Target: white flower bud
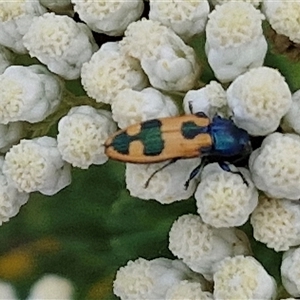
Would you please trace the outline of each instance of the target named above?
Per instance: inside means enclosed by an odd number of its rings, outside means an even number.
[[[201,276],[192,272],[180,260],[172,260],[164,258],[157,258],[149,261],[139,257],[137,260],[128,262],[126,266],[122,267],[118,270],[114,284],[114,294],[123,299],[139,300],[160,299],[165,299],[166,292],[171,287],[179,283],[183,280],[194,280],[199,282],[203,281]]]
[[[258,202],[258,193],[254,185],[251,180],[249,171],[244,168],[239,168],[238,171],[242,173],[248,184],[244,183],[243,179],[240,174],[235,174],[222,170],[218,163],[206,165],[201,174],[201,180],[195,193],[195,197],[198,211],[204,222],[217,228],[224,227],[229,227],[240,226],[245,223],[256,206]]]
[[[131,57],[126,56],[120,53],[118,43],[106,43],[95,53],[93,55],[89,61],[83,64],[81,74],[83,86],[89,96],[93,98],[98,102],[108,103],[112,103],[116,97],[118,93],[124,89],[128,88],[136,90],[141,90],[148,85],[148,80],[141,68],[138,61]]]
[[[40,4],[39,0],[0,0],[0,44],[18,53],[26,53],[27,51],[23,43],[22,39],[24,35],[29,29],[35,16],[39,16],[45,13],[46,9],[42,6]]]
[[[14,185],[2,172],[4,160],[1,156],[0,159],[0,214],[0,225],[8,221],[13,217],[17,215],[22,205],[23,205],[27,202],[29,198],[29,194],[23,192],[19,192]],[[2,296],[1,290],[0,286],[0,295]]]
[[[276,282],[273,277],[269,275],[260,263],[253,257],[236,256],[234,257],[228,257],[220,262],[213,277],[214,281],[214,290],[213,294],[215,300],[224,299],[257,299],[264,300],[275,299],[276,295]]]
[[[91,164],[97,164],[97,165],[105,163],[108,159],[104,152],[104,142],[111,134],[115,132],[117,128],[111,117],[111,113],[104,110],[97,110],[89,106],[81,106],[77,107],[73,107],[58,123],[58,130],[59,132],[57,136],[58,147],[63,159],[75,167],[79,167],[86,170]]]
[[[196,86],[200,71],[200,67],[197,62],[195,53],[193,49],[185,44],[172,30],[155,21],[143,19],[130,24],[125,32],[125,36],[120,43],[121,50],[127,55],[131,56],[139,60],[143,69],[147,75],[152,86],[158,89],[173,91],[187,91]]]
[[[123,129],[133,124],[140,123],[147,120],[158,118],[170,117],[173,116],[178,115],[178,111],[177,107],[171,98],[163,94],[157,90],[153,88],[146,88],[139,92],[134,90],[126,89],[119,92],[112,104],[112,113],[113,119],[117,122],[119,127]]]
[[[299,297],[300,295],[300,248],[293,248],[284,253],[282,259],[281,270],[281,274],[282,284],[289,294],[295,297]]]
[[[216,114],[226,118],[230,116],[229,109],[227,103],[226,93],[221,84],[215,81],[212,81],[204,87],[197,90],[191,90],[187,92],[184,98],[183,103],[184,110],[186,114],[189,114],[199,112],[204,112],[211,120]],[[192,111],[190,111],[190,106],[192,107]]]
[[[253,212],[251,216],[251,222],[253,229],[253,235],[255,239],[267,245],[267,247],[272,248],[276,251],[285,251],[292,247],[300,244],[300,205],[296,202],[283,199],[276,199],[268,197],[262,193],[259,197],[259,204]]]
[[[19,191],[29,192],[39,191],[43,194],[48,195],[53,195],[71,183],[70,165],[63,161],[61,156],[57,148],[57,143],[55,139],[50,137],[45,136],[29,140],[22,139],[19,144],[12,147],[6,155],[3,167],[3,173],[12,181]]]
[[[249,243],[243,232],[234,228],[215,228],[203,222],[200,216],[189,214],[179,217],[173,224],[169,234],[169,248],[171,252],[185,263],[194,271],[203,274],[206,279],[211,280],[214,270],[221,260],[222,260],[226,257],[242,254],[248,255],[249,251]]]
[[[150,6],[149,19],[154,21],[158,21],[164,25],[170,28],[178,35],[184,40],[187,40],[194,36],[194,35],[202,33],[204,30],[209,12],[209,4],[207,0],[180,1],[174,0],[163,1],[159,0],[150,0]]]
[[[193,195],[196,185],[196,178],[190,181],[189,188],[185,189],[185,184],[188,179],[191,172],[201,161],[199,158],[194,158],[190,159],[180,159],[158,172],[149,180],[152,174],[168,163],[167,162],[148,164],[134,164],[126,163],[126,186],[129,191],[131,196],[147,200],[152,199],[164,204],[168,204],[177,201],[188,199]],[[145,188],[145,184],[149,181],[149,185]]]
[[[216,78],[223,82],[227,82],[231,81],[251,68],[262,66],[267,50],[267,43],[262,30],[262,21],[264,18],[263,14],[249,3],[238,1],[228,2],[216,7],[210,14],[206,29],[206,42],[205,49],[209,63],[214,72]]]
[[[269,22],[272,27],[278,34],[282,34],[286,36],[295,43],[300,43],[300,34],[299,30],[300,22],[299,16],[300,12],[300,2],[296,1],[276,0],[277,1],[269,0],[264,0],[262,3],[262,8]]]
[[[23,39],[24,45],[28,50],[31,57],[35,57],[44,64],[47,65],[48,69],[54,73],[59,75],[68,80],[79,78],[83,63],[88,61],[92,55],[98,48],[90,30],[85,24],[76,22],[68,16],[60,16],[53,13],[47,13],[42,16],[34,18],[30,27]]]
[[[71,0],[74,5],[74,10],[78,13],[80,17],[93,31],[106,34],[115,36],[123,34],[128,25],[132,22],[137,20],[141,15],[143,11],[144,6],[142,0],[118,1],[105,0],[99,1],[93,1]]]
[[[41,65],[32,65],[27,67],[23,66],[9,66],[0,77],[0,96],[2,104],[0,108],[0,123],[7,124],[10,122],[21,121],[27,121],[31,123],[42,121],[49,115],[55,111],[61,101],[62,91],[62,83],[59,78],[48,71],[47,68]]]
[[[288,111],[292,103],[292,97],[288,86],[283,76],[277,70],[267,67],[259,67],[251,70],[235,79],[228,89],[227,92],[228,105],[233,112],[233,119],[237,126],[246,130],[250,135],[266,135],[276,130],[279,125],[281,119]]]
[[[276,132],[271,134],[264,139],[261,147],[251,153],[249,161],[249,166],[253,181],[258,189],[275,198],[285,198],[293,200],[298,200],[300,197],[300,170],[298,166],[300,165],[300,137],[295,134],[283,134]]]

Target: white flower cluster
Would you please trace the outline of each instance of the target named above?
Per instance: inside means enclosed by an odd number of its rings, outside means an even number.
[[[287,251],[283,257],[281,272],[283,284],[292,297],[300,297],[298,248],[292,248],[300,245],[300,207],[296,200],[300,199],[300,104],[299,90],[292,95],[290,87],[278,69],[262,66],[268,49],[261,22],[266,19],[277,33],[288,37],[292,43],[300,43],[299,27],[300,5],[297,1],[247,0],[243,1],[221,0],[166,0],[149,0],[149,19],[142,18],[145,3],[141,0],[124,1],[30,0],[0,1],[0,151],[4,155],[0,159],[0,176],[2,187],[0,206],[0,225],[16,215],[29,198],[29,194],[37,191],[46,195],[53,195],[71,183],[71,166],[86,169],[93,165],[103,164],[109,159],[105,153],[105,142],[118,128],[125,129],[134,123],[141,132],[124,134],[129,150],[143,152],[144,142],[157,147],[157,141],[143,135],[143,122],[173,116],[171,128],[155,127],[165,150],[164,134],[174,135],[170,150],[182,149],[189,154],[193,146],[194,130],[201,146],[186,159],[169,160],[169,156],[163,156],[159,163],[149,164],[144,154],[144,164],[126,163],[126,186],[131,196],[167,204],[195,197],[197,214],[183,214],[173,224],[169,233],[169,249],[179,260],[160,258],[149,261],[141,258],[130,262],[118,271],[114,285],[114,293],[122,299],[274,299],[276,291],[274,280],[251,255],[249,241],[242,231],[235,228],[244,224],[250,219],[254,238],[276,251]],[[248,168],[212,163],[205,165],[206,158],[216,150],[217,141],[211,130],[228,134],[224,128],[214,128],[212,124],[216,115],[231,119],[234,124],[254,137],[265,137],[261,145],[251,153]],[[194,49],[200,35],[206,38],[201,46],[217,81],[202,83],[201,66]],[[187,133],[180,126],[176,117],[182,112],[198,114],[203,126],[188,122]],[[81,86],[88,96],[72,98],[64,83],[70,80]],[[59,296],[69,300],[73,288],[67,282],[58,282],[53,277],[51,282],[62,289]],[[31,55],[30,66],[24,66],[14,60],[21,54]],[[58,126],[58,137],[48,136],[35,128],[50,130],[54,124]],[[44,297],[43,290],[46,284],[43,280],[40,288],[32,291],[32,299]],[[106,35],[117,36],[118,42],[99,42],[97,37]],[[12,288],[3,283],[3,295],[13,294]],[[186,143],[176,139],[177,135],[184,136]],[[284,133],[275,132],[280,125]],[[224,139],[222,146],[230,141]]]

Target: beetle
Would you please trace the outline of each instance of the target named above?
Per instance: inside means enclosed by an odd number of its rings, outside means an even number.
[[[147,187],[152,177],[159,171],[178,159],[211,156],[215,156],[224,160],[238,155],[242,157],[250,153],[251,149],[250,137],[246,131],[236,126],[231,119],[226,119],[216,115],[211,121],[202,111],[194,114],[156,119],[148,120],[144,122],[132,125],[124,129],[118,131],[106,140],[105,145],[105,153],[109,158],[125,162],[146,164],[160,162],[172,159],[171,161],[153,173],[145,185]],[[191,179],[196,176],[203,166],[203,162],[192,171],[188,180],[185,184],[186,189]],[[232,172],[228,166],[221,161],[220,165],[224,170]],[[240,174],[245,182],[244,178],[240,172],[233,172]]]

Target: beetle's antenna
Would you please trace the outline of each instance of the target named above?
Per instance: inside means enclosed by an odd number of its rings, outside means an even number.
[[[148,187],[150,182],[152,179],[156,174],[170,165],[174,163],[179,159],[177,158],[173,158],[175,159],[172,159],[167,163],[152,173],[151,175],[146,182],[144,186],[144,188],[147,188]]]

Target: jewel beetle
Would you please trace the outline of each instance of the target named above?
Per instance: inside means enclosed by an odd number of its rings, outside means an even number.
[[[213,156],[226,160],[231,157],[241,156],[242,157],[250,153],[251,149],[250,137],[246,131],[236,126],[231,119],[226,119],[219,116],[215,116],[212,121],[202,112],[194,114],[148,120],[144,122],[132,125],[124,129],[118,131],[106,140],[105,145],[105,153],[109,158],[125,162],[146,164],[165,161],[171,159],[171,161],[157,171],[172,163],[178,159],[198,157]],[[187,187],[189,181],[196,176],[202,165],[198,165],[192,172],[188,180],[185,185]],[[226,164],[220,163],[220,166],[227,171],[231,171]],[[147,182],[147,186],[149,182],[155,172]]]

